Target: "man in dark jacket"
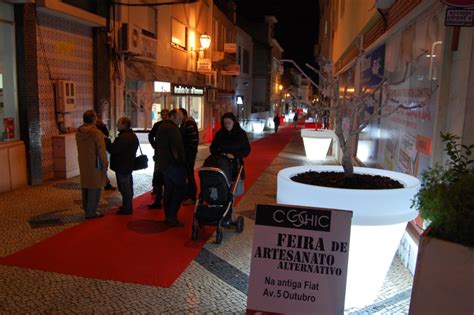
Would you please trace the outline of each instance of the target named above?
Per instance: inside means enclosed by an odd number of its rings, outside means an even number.
[[[273,119],[274,125],[274,132],[277,133],[278,131],[278,130],[280,123],[280,116],[278,112],[277,112],[274,117]]]
[[[117,212],[118,215],[125,215],[132,214],[133,210],[133,206],[132,204],[134,192],[133,191],[133,178],[132,173],[134,169],[134,163],[139,142],[137,137],[131,128],[131,122],[129,118],[125,117],[121,117],[117,123],[117,128],[119,132],[118,136],[108,147],[111,157],[110,167],[116,174],[117,185],[122,197],[122,205]]]
[[[162,109],[160,113],[161,115],[161,120],[155,123],[149,133],[148,136],[149,141],[155,151],[154,157],[155,165],[152,182],[153,190],[155,197],[155,201],[151,204],[147,205],[149,209],[161,209],[162,207],[163,184],[163,180],[162,175],[158,170],[158,157],[159,153],[157,149],[157,132],[159,127],[164,120],[168,119],[169,111],[168,109]]]
[[[195,204],[196,200],[197,192],[197,187],[195,178],[194,173],[194,169],[198,148],[199,140],[199,136],[198,127],[194,119],[194,118],[188,116],[187,112],[184,108],[180,108],[183,114],[183,122],[180,127],[182,133],[185,152],[186,158],[185,163],[187,179],[187,188],[183,203],[183,204],[187,205],[191,204]]]
[[[169,119],[165,120],[159,127],[157,133],[157,149],[159,153],[157,161],[158,165],[158,171],[162,173],[164,185],[163,204],[165,215],[165,224],[174,227],[180,227],[184,225],[178,221],[177,216],[186,188],[185,154],[182,136],[178,126],[182,123],[183,117],[183,113],[177,109],[173,109],[169,114]]]

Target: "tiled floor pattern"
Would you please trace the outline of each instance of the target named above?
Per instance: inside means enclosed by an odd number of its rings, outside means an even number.
[[[92,279],[0,265],[0,314],[36,313],[59,314],[69,313],[86,314],[136,313],[159,314],[245,314],[247,288],[254,223],[254,211],[256,203],[275,203],[276,191],[276,175],[280,169],[291,166],[307,164],[301,140],[297,139],[287,146],[247,192],[235,209],[236,214],[245,216],[245,230],[239,234],[230,229],[224,231],[224,242],[216,246],[211,238],[202,251],[171,287],[167,289],[142,285]],[[81,198],[77,177],[69,180],[52,181],[39,186],[23,188],[13,192],[0,194],[0,257],[6,256],[47,238],[82,221]],[[413,278],[396,257],[375,304],[359,309],[346,310],[345,314],[407,314]],[[136,196],[150,189],[152,167],[134,174]],[[118,192],[105,191],[102,195],[100,211],[106,211],[119,204],[121,200]],[[197,162],[198,167],[208,154],[208,145],[200,146]],[[151,149],[142,144],[146,151],[151,154]],[[114,183],[113,172],[110,176]]]

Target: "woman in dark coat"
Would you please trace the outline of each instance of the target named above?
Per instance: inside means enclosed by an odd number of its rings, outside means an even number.
[[[243,159],[249,155],[251,150],[246,132],[241,128],[234,114],[230,112],[223,114],[221,121],[221,129],[216,134],[210,147],[211,154],[223,154],[230,158],[238,161],[240,165],[244,165]],[[229,224],[231,219],[232,211],[229,211],[227,216],[224,219],[225,225]],[[244,170],[242,170],[241,179],[243,180],[245,176]]]
[[[223,114],[221,121],[221,129],[216,134],[210,147],[211,154],[223,154],[232,159],[236,159],[240,162],[240,166],[244,164],[243,159],[249,155],[251,150],[246,132],[241,128],[234,114],[230,112]]]

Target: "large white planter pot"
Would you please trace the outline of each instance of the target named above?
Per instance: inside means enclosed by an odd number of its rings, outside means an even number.
[[[252,123],[253,131],[256,133],[262,133],[264,129],[265,123],[265,121],[253,121]]]
[[[413,315],[424,314],[472,314],[474,311],[474,248],[430,237],[426,231],[421,237],[416,266],[409,313]]]
[[[312,170],[317,172],[332,171],[343,172],[342,166],[323,166],[302,166],[283,169],[278,173],[277,190],[277,202],[283,204],[340,209],[353,211],[351,230],[349,260],[346,290],[345,308],[359,307],[371,304],[379,292],[405,229],[407,222],[415,218],[419,213],[411,208],[411,203],[420,186],[420,181],[415,177],[400,173],[378,169],[357,167],[353,169],[355,173],[378,175],[386,176],[400,181],[405,187],[400,189],[368,190],[343,189],[309,185],[295,182],[290,179],[295,175]]]
[[[336,135],[333,130],[323,130],[305,129],[301,129],[301,136],[303,139],[306,157],[311,161],[324,160],[326,159],[330,145],[333,144],[333,153],[335,156],[336,160],[338,160],[338,140]]]

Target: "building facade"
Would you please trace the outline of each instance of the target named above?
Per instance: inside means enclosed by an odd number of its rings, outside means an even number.
[[[237,61],[240,66],[240,75],[236,77],[235,83],[237,112],[238,117],[242,119],[247,119],[249,116],[251,111],[252,91],[253,83],[252,79],[253,53],[253,44],[252,37],[241,28],[237,27]]]
[[[212,0],[167,2],[133,1],[112,2],[106,1],[47,0],[37,1],[13,1],[1,0],[0,5],[0,31],[2,44],[6,49],[0,51],[0,117],[1,129],[0,154],[8,160],[0,169],[6,176],[0,180],[0,191],[8,191],[28,184],[39,184],[54,177],[68,178],[79,174],[74,132],[82,123],[82,113],[94,108],[115,135],[116,120],[124,114],[132,119],[132,127],[138,132],[147,132],[158,119],[161,108],[185,108],[198,124],[201,141],[210,141],[219,127],[217,123],[224,112],[236,110],[234,75],[237,70],[236,29],[231,7],[224,13]],[[204,47],[200,38],[210,39],[210,48]]]
[[[283,49],[273,36],[275,26],[278,22],[275,16],[267,16],[261,20],[250,20],[243,17],[239,16],[238,21],[239,26],[252,37],[253,45],[252,80],[252,98],[249,118],[267,118],[273,113],[275,104],[281,99],[282,92],[281,69],[279,60],[282,58]]]
[[[105,28],[107,9],[104,2],[91,3],[81,6],[75,6],[65,2],[44,0],[33,3],[26,1],[17,1],[13,4],[2,0],[2,12],[13,12],[13,20],[14,32],[9,36],[10,52],[15,54],[15,59],[7,59],[3,72],[9,76],[8,84],[3,84],[8,108],[16,107],[14,112],[5,111],[9,120],[4,120],[10,127],[12,123],[14,130],[13,137],[8,139],[8,146],[14,146],[12,140],[18,140],[25,149],[26,154],[10,167],[10,173],[23,173],[20,169],[24,170],[29,184],[39,184],[48,179],[67,173],[71,176],[78,174],[77,159],[69,159],[65,154],[72,146],[73,135],[64,136],[82,123],[82,114],[85,110],[96,107],[97,100],[96,83],[99,79],[95,74],[103,67],[97,63],[97,40],[100,36],[100,30]],[[17,105],[13,101],[9,93],[15,93]],[[10,69],[15,69],[16,80],[9,81],[14,78]]]
[[[204,3],[196,3],[188,4],[181,3],[173,5],[129,7],[118,5],[116,14],[123,17],[119,24],[116,62],[120,65],[112,77],[116,91],[117,105],[115,109],[118,114],[123,113],[132,119],[132,127],[137,130],[150,130],[155,122],[160,121],[160,111],[164,109],[185,108],[190,116],[194,118],[199,128],[202,142],[209,120],[209,114],[205,109],[205,76],[196,71],[200,48],[199,37],[208,31],[208,19],[210,7]],[[124,72],[120,72],[123,65]]]

